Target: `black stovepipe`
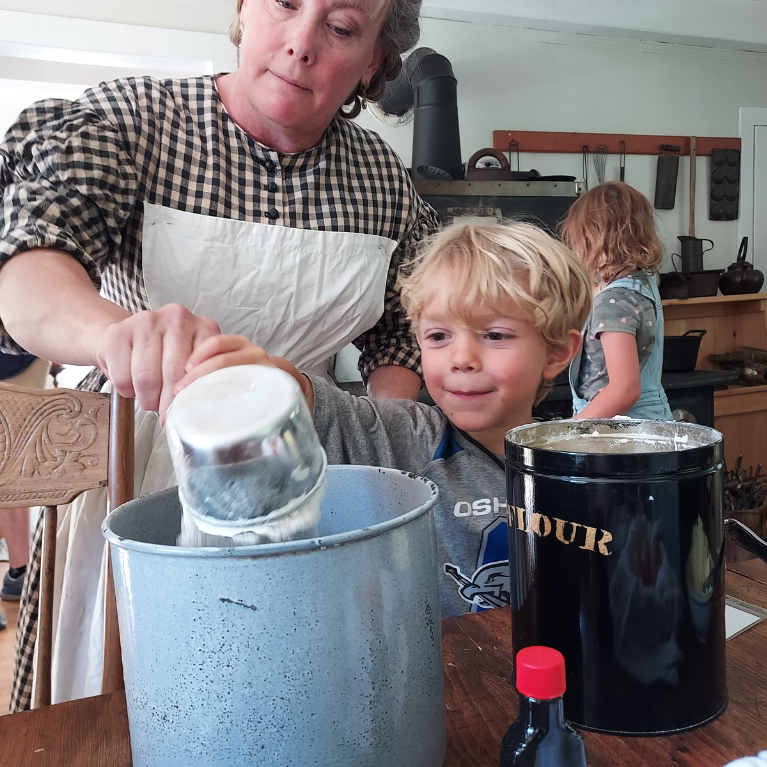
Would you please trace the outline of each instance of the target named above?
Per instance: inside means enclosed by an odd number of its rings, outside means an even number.
[[[457,99],[457,84],[450,61],[444,56],[433,52],[419,57],[410,77],[415,97],[415,110],[413,138],[412,168],[420,175],[424,175],[420,169],[434,168],[447,174],[454,180],[461,180],[464,175],[461,157]]]

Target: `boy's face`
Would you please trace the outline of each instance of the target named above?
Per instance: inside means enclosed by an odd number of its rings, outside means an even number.
[[[497,311],[477,302],[471,310],[469,327],[460,319],[449,313],[442,298],[443,292],[438,290],[419,318],[418,338],[422,353],[424,380],[433,399],[452,422],[494,453],[502,454],[504,435],[511,427],[532,422],[532,409],[541,380],[554,378],[569,362],[580,344],[580,334],[572,330],[571,343],[560,349],[550,349],[518,306],[510,299]]]

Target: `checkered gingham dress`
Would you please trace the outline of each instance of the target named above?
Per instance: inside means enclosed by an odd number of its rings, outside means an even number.
[[[214,76],[160,81],[146,77],[122,79],[90,89],[78,101],[44,100],[23,112],[0,146],[0,264],[18,252],[39,247],[58,248],[77,257],[103,295],[131,312],[150,308],[142,277],[141,238],[144,201],[191,213],[300,228],[377,235],[399,242],[389,270],[384,313],[378,323],[355,342],[362,349],[361,368],[364,377],[381,364],[398,364],[420,372],[420,358],[399,301],[396,283],[398,266],[411,255],[412,247],[439,225],[434,211],[420,200],[401,161],[377,135],[336,116],[316,148],[285,156],[256,142],[232,121],[219,98]],[[38,618],[41,524],[37,525],[19,616],[11,712],[23,710],[30,706],[34,647]],[[93,390],[100,388],[104,378],[96,370],[80,386]],[[14,350],[13,342],[3,335],[2,346]]]

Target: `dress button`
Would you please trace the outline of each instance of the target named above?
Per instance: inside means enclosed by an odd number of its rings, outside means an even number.
[[[275,164],[271,160],[267,160],[266,162],[265,160],[263,167],[269,172],[273,172],[275,169]]]
[[[280,214],[279,213],[279,212],[276,208],[272,207],[265,214],[268,218],[273,220],[278,218]]]
[[[279,189],[278,185],[274,182],[270,182],[267,186],[267,191],[271,193],[276,193]]]

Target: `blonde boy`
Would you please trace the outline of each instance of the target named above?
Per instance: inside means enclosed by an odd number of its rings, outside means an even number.
[[[178,388],[213,370],[235,364],[272,364],[289,371],[298,381],[314,414],[315,426],[331,463],[374,465],[407,470],[432,479],[441,490],[436,515],[442,617],[509,604],[507,512],[503,455],[505,433],[512,428],[532,421],[532,409],[554,377],[566,367],[580,346],[580,331],[591,307],[591,283],[582,265],[565,246],[529,224],[513,223],[505,225],[456,224],[438,234],[418,259],[410,275],[402,279],[402,298],[422,351],[424,381],[437,407],[403,400],[378,400],[351,396],[319,378],[305,376],[284,360],[272,357],[240,336],[221,336],[209,339],[190,357],[189,372]]]

